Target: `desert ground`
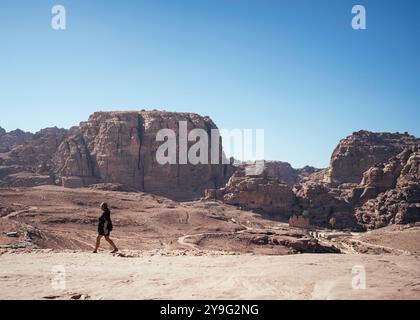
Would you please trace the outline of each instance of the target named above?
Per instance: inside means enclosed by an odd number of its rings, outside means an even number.
[[[414,224],[388,227],[363,233],[333,230],[291,228],[281,217],[266,216],[216,202],[203,201],[179,202],[141,192],[129,193],[87,189],[67,189],[51,186],[29,188],[5,188],[0,190],[0,299],[420,299],[420,225]],[[119,247],[121,252],[112,255],[108,244],[104,240],[99,254],[92,253],[96,236],[97,220],[100,214],[98,205],[105,200],[111,207],[114,226],[112,237]],[[362,267],[366,288],[359,286],[360,273]]]
[[[23,253],[9,252],[0,257],[1,268],[0,273],[1,289],[0,298],[6,299],[254,299],[420,299],[420,260],[417,256],[363,255],[334,255],[306,254],[281,256],[243,255],[174,255],[166,256],[161,254],[143,253],[126,257],[77,252],[40,251]],[[355,265],[365,266],[366,272],[366,289],[352,289],[352,270]],[[55,288],[52,270],[56,266],[64,266],[65,274],[65,288]]]

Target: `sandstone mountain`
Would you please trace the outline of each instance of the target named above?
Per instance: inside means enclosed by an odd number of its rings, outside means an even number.
[[[392,157],[398,154],[408,147],[418,144],[419,140],[411,136],[407,133],[403,134],[395,133],[374,133],[366,131],[359,131],[340,141],[333,153],[331,158],[330,167],[325,178],[330,184],[336,186],[345,183],[360,183],[364,172],[376,164],[385,162]]]
[[[355,189],[355,197],[361,194],[358,200],[363,206],[356,208],[356,216],[358,221],[372,229],[385,226],[389,224],[404,224],[420,220],[420,145],[406,149],[397,156],[384,163],[371,168],[365,172],[362,184],[362,190]]]
[[[334,227],[347,228],[377,228],[388,224],[420,221],[420,202],[418,198],[419,189],[418,164],[417,151],[420,145],[420,140],[407,134],[375,133],[364,131],[358,131],[341,141],[332,154],[329,169],[313,174],[294,187],[298,205],[298,211],[307,210],[310,214],[313,223],[317,225],[328,226],[333,217],[336,223]]]
[[[332,154],[329,168],[321,170],[306,167],[300,170],[294,170],[287,164],[280,162],[267,162],[264,171],[256,176],[245,174],[245,166],[240,166],[224,188],[206,191],[206,198],[219,200],[248,209],[261,211],[286,218],[293,214],[305,213],[310,216],[311,224],[324,227],[329,227],[333,218],[335,228],[365,229],[382,227],[388,224],[420,221],[419,150],[420,140],[407,134],[376,133],[361,131],[354,133],[340,142]]]
[[[208,132],[211,141],[210,130],[217,128],[210,118],[191,113],[175,113],[155,111],[143,111],[139,112],[97,112],[86,121],[68,131],[55,128],[43,130],[34,135],[29,135],[19,132],[6,133],[2,131],[1,138],[2,153],[0,155],[0,186],[30,186],[46,184],[55,184],[67,187],[81,187],[96,184],[118,183],[132,189],[166,196],[179,200],[187,200],[201,197],[206,188],[218,188],[226,183],[231,170],[229,165],[218,164],[180,165],[159,165],[156,161],[156,152],[161,143],[156,141],[156,134],[161,129],[171,129],[177,133],[179,121],[187,121],[189,131],[200,128]]]

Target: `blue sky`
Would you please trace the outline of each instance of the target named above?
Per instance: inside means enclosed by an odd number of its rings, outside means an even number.
[[[48,1],[44,0],[0,0],[0,125],[8,130],[19,128],[31,131],[50,126],[69,127],[86,120],[93,111],[156,108],[171,111],[188,111],[211,116],[219,127],[228,129],[241,128],[265,129],[265,154],[267,159],[287,161],[297,168],[308,164],[326,168],[333,149],[340,139],[360,129],[376,131],[408,132],[420,137],[420,1],[350,0],[188,0],[181,1],[77,0]],[[67,12],[67,31],[54,31],[51,27],[51,7],[56,4],[65,5]],[[362,3],[367,9],[367,30],[357,32],[351,28],[351,7]]]

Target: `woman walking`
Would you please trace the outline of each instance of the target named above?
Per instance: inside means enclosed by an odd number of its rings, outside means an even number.
[[[99,248],[102,237],[105,237],[105,240],[112,246],[113,250],[111,253],[115,253],[119,251],[115,244],[110,238],[110,234],[113,228],[111,217],[111,213],[108,207],[108,203],[102,203],[101,206],[102,214],[99,219],[98,230],[98,234],[95,248],[94,253],[97,253]]]

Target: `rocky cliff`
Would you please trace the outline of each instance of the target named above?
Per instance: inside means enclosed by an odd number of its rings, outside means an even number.
[[[162,129],[171,129],[178,135],[180,121],[187,122],[188,132],[194,129],[204,129],[208,134],[211,142],[210,130],[217,128],[210,118],[191,113],[175,113],[155,111],[146,111],[142,112],[98,112],[92,115],[89,120],[68,131],[55,128],[43,130],[23,141],[19,141],[2,143],[5,151],[0,157],[0,186],[28,186],[53,183],[69,187],[80,187],[96,184],[118,183],[132,189],[163,195],[179,200],[188,200],[202,196],[206,188],[218,188],[225,184],[231,173],[229,165],[222,164],[220,159],[219,164],[173,164],[159,165],[156,160],[156,151],[163,142],[156,141],[157,132]],[[190,146],[196,142],[189,142]]]
[[[59,145],[64,139],[67,133],[67,130],[55,128],[47,128],[35,134],[27,133],[20,130],[13,131],[0,136],[0,186],[27,187],[49,184],[53,184],[54,180],[51,172],[53,167],[51,160]]]
[[[395,223],[408,223],[420,220],[419,201],[417,195],[419,191],[418,174],[415,169],[416,165],[416,154],[420,144],[420,140],[407,134],[391,133],[375,133],[364,131],[359,131],[340,141],[331,157],[330,167],[325,171],[316,173],[310,176],[300,184],[295,186],[295,193],[297,197],[299,210],[308,210],[311,214],[311,218],[314,224],[325,226],[330,225],[330,220],[334,217],[335,227],[342,228],[365,229],[376,228]]]
[[[216,199],[248,209],[289,216],[305,212],[309,215],[311,224],[324,227],[331,227],[332,221],[335,228],[366,229],[376,228],[395,223],[407,223],[420,221],[419,152],[420,140],[407,134],[391,133],[376,133],[359,131],[340,141],[332,154],[329,168],[322,170],[307,167],[295,171],[290,165],[280,162],[267,162],[264,170],[259,176],[249,176],[245,174],[244,166],[240,166],[224,188],[217,190],[208,190],[205,195],[209,199]]]
[[[363,177],[363,173],[371,167],[377,164],[385,162],[392,157],[402,152],[405,148],[418,143],[418,139],[405,133],[406,134],[392,133],[376,133],[365,131],[360,131],[354,133],[341,141],[332,154],[329,169],[324,179],[331,185],[336,186],[345,183],[360,183]]]
[[[26,132],[23,131],[18,129],[10,132],[6,132],[6,130],[1,127],[0,128],[0,153],[5,153],[11,150],[12,147],[18,145],[22,144],[26,142],[32,138],[33,134]]]
[[[365,172],[363,181],[360,189],[355,189],[354,200],[362,205],[355,210],[358,221],[370,229],[378,228],[391,224],[404,224],[420,220],[420,143],[419,145],[408,148],[397,156],[382,164],[376,166]]]

